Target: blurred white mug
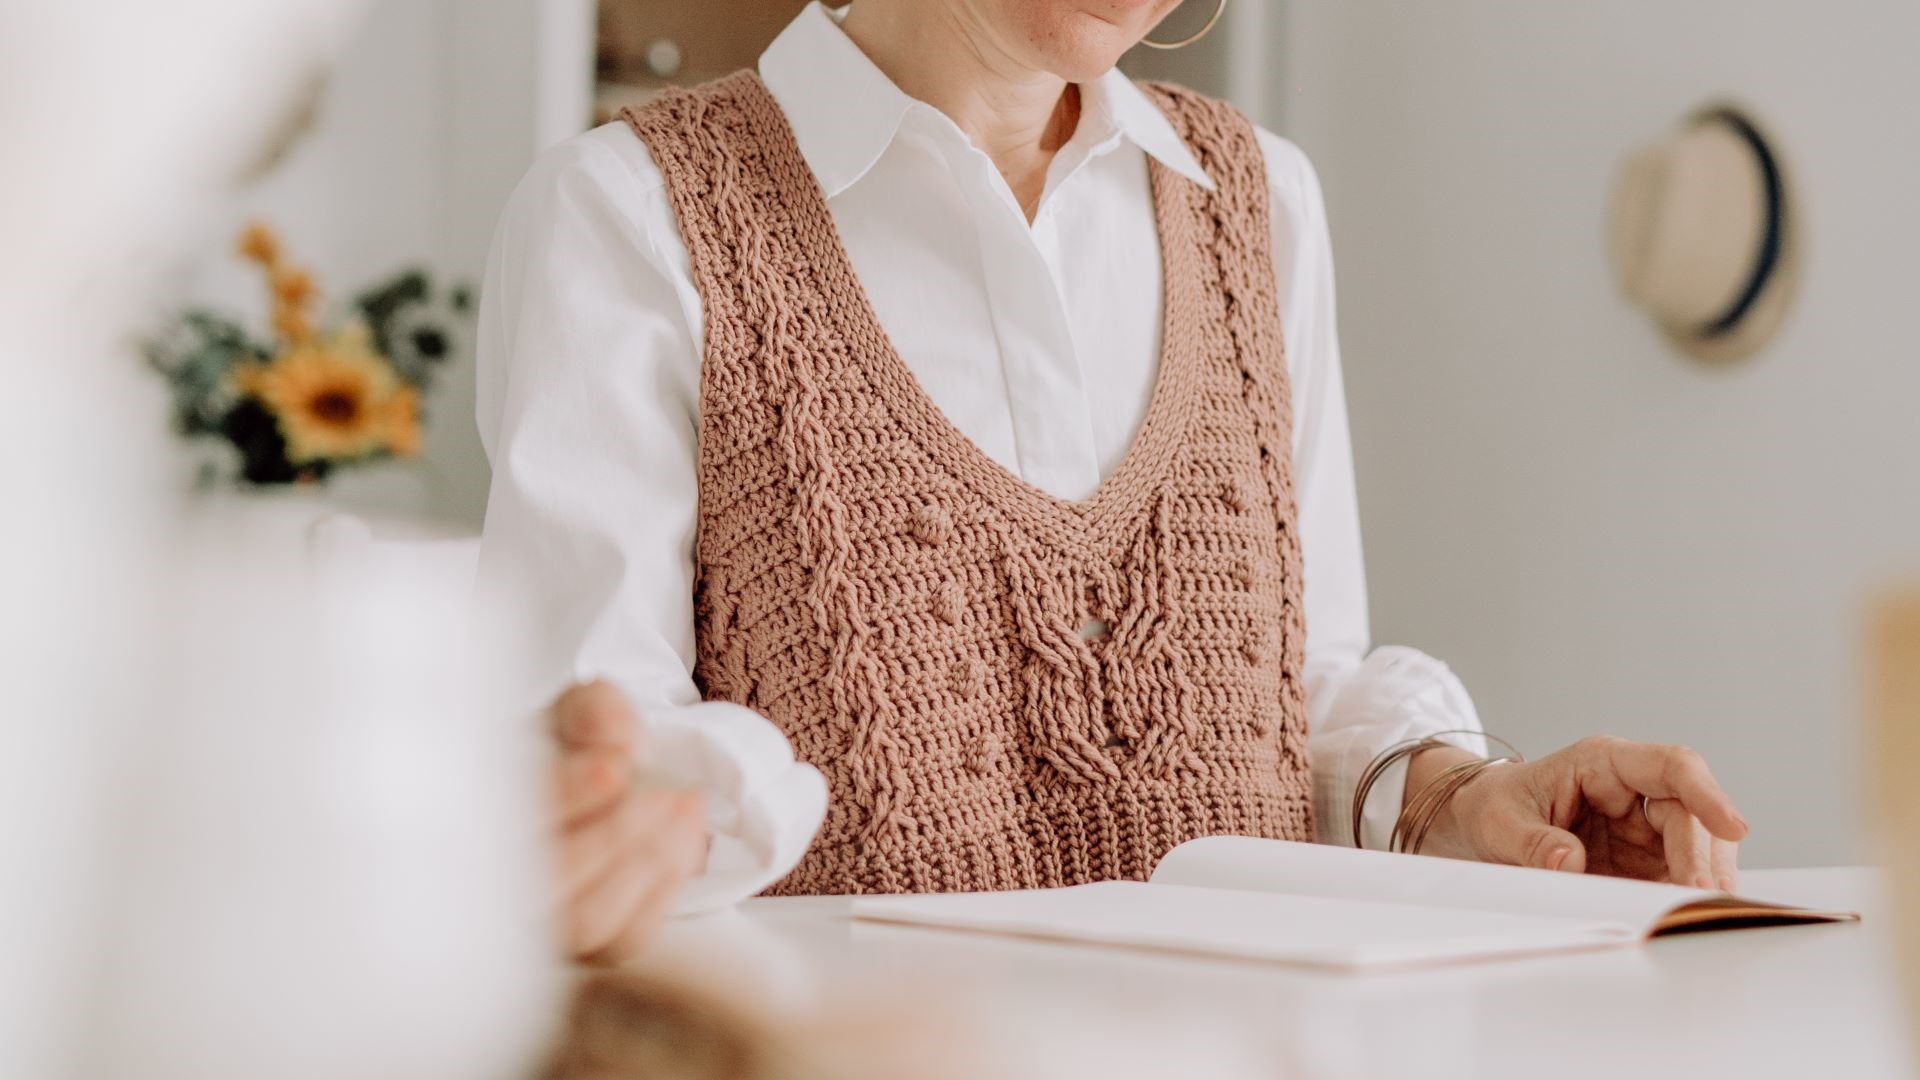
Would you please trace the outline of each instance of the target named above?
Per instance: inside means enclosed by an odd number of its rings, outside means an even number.
[[[459,580],[396,572],[379,560],[349,561],[312,571],[296,538],[278,542],[244,511],[215,513],[193,530],[178,583],[167,686],[140,721],[113,838],[106,948],[90,1029],[87,1075],[162,1080],[306,1080],[487,1080],[528,1075],[548,1045],[562,987],[551,923],[544,754],[537,723],[504,710],[470,630],[469,592]]]

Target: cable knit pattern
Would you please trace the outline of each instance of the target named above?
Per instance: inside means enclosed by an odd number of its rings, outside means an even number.
[[[827,206],[773,97],[750,71],[689,91],[671,91],[623,115],[663,170],[706,311],[700,401],[695,678],[708,698],[736,701],[769,716],[832,784],[829,818],[802,863],[771,892],[784,894],[1009,889],[1147,876],[1165,851],[1190,838],[1224,833],[1306,840],[1313,838],[1302,682],[1301,572],[1290,471],[1289,397],[1269,244],[1265,167],[1251,124],[1228,106],[1171,86],[1148,87],[1218,187],[1212,193],[1151,162],[1165,283],[1164,357],[1141,430],[1121,463],[1085,502],[1061,501],[1026,483],[975,446],[942,415],[888,341],[854,273]]]

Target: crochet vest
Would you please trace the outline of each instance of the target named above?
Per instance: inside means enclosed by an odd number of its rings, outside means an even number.
[[[1309,841],[1313,837],[1302,683],[1301,566],[1290,472],[1290,400],[1270,250],[1267,174],[1252,126],[1230,107],[1173,86],[1147,87],[1218,187],[1214,192],[1150,163],[1164,280],[1163,359],[1140,432],[1116,470],[1083,502],[1055,499],[1002,467],[946,420],[889,342],[854,272],[826,203],[773,96],[750,71],[688,91],[670,91],[623,115],[663,172],[705,310],[699,399],[695,678],[706,698],[738,702],[770,718],[830,783],[828,819],[801,862],[772,894],[995,890],[1147,877],[1163,854],[1185,840],[1222,833]]]

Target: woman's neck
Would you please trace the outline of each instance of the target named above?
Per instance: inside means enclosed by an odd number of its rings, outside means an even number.
[[[1078,123],[1080,106],[1078,89],[1053,73],[1024,68],[1010,60],[984,29],[972,25],[950,5],[919,0],[861,0],[850,8],[841,26],[860,49],[907,95],[941,110],[995,164],[1030,220],[1036,212],[1054,153],[1071,138]]]

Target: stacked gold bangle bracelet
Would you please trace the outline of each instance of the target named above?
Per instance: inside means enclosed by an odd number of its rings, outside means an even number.
[[[1357,784],[1351,810],[1352,841],[1355,848],[1362,847],[1362,823],[1367,798],[1378,779],[1393,765],[1424,750],[1449,745],[1441,737],[1450,735],[1473,736],[1494,741],[1509,751],[1509,755],[1496,758],[1476,758],[1450,766],[1423,786],[1412,798],[1404,800],[1389,839],[1389,850],[1418,854],[1440,813],[1462,787],[1486,770],[1500,764],[1525,760],[1518,750],[1505,740],[1472,729],[1456,729],[1407,740],[1389,747],[1370,762]]]

